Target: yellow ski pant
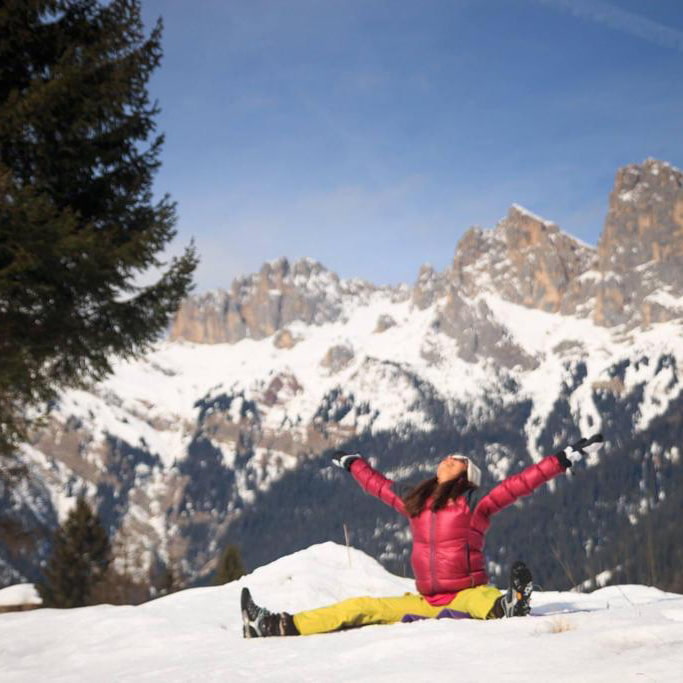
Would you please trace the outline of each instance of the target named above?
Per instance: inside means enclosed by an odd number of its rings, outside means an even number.
[[[405,615],[410,614],[426,617],[436,617],[442,610],[447,609],[468,613],[473,618],[482,619],[486,618],[494,603],[501,593],[495,586],[483,585],[460,591],[450,603],[433,607],[422,595],[407,593],[402,596],[381,598],[369,597],[356,597],[325,607],[297,613],[293,617],[295,626],[302,635],[321,633],[372,624],[385,624],[399,622]]]

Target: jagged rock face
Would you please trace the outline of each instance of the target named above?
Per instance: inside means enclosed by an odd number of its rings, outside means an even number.
[[[594,251],[563,232],[553,223],[532,214],[515,204],[492,232],[473,227],[463,237],[457,247],[452,267],[452,283],[468,297],[473,297],[482,291],[495,291],[509,301],[550,312],[574,313],[575,306],[570,295],[572,282],[592,267],[595,261]]]
[[[458,341],[458,356],[466,361],[473,363],[482,357],[490,358],[501,366],[507,368],[521,367],[527,371],[538,366],[537,361],[514,343],[505,327],[496,320],[486,302],[482,300],[471,302],[464,299],[457,288],[451,286],[443,303],[438,309],[434,324],[435,329]]]
[[[466,297],[473,298],[483,292],[493,292],[509,301],[545,311],[594,318],[598,324],[609,327],[625,324],[630,327],[675,319],[683,313],[683,173],[666,163],[650,159],[641,164],[628,166],[618,171],[602,236],[597,251],[564,233],[553,223],[542,219],[515,205],[493,231],[471,228],[459,242],[448,279]],[[416,285],[417,301],[429,305],[439,296],[438,275],[425,271]],[[421,295],[425,289],[430,296]]]
[[[424,264],[420,269],[417,281],[412,290],[411,300],[414,306],[419,310],[423,310],[427,308],[444,295],[447,279],[445,275],[437,273],[432,266],[428,264]]]
[[[169,337],[175,340],[185,340],[198,342],[217,343],[232,341],[232,336],[229,331],[234,322],[234,311],[230,311],[230,300],[228,295],[223,289],[215,292],[211,292],[198,297],[189,297],[184,300],[171,326]]]
[[[344,300],[350,298],[361,301],[378,288],[359,280],[344,281],[315,261],[306,258],[292,265],[284,258],[264,265],[259,273],[234,280],[229,293],[222,291],[198,297],[191,297],[184,301],[172,325],[169,336],[173,340],[181,339],[202,343],[234,343],[244,338],[261,339],[271,335],[294,321],[317,325],[337,320],[342,313]]]
[[[680,315],[679,304],[672,300],[683,296],[683,173],[665,163],[649,159],[641,165],[631,165],[621,169],[617,173],[604,230],[598,246],[599,267],[604,279],[598,292],[595,315],[596,321],[607,326],[623,324],[647,324],[671,319]]]
[[[515,204],[493,230],[470,228],[458,244],[452,265],[440,274],[428,265],[422,267],[413,288],[398,287],[390,293],[395,302],[410,298],[416,310],[424,310],[449,296],[451,285],[463,298],[472,299],[488,291],[508,301],[548,312],[593,317],[599,324],[609,327],[622,324],[642,325],[671,319],[683,312],[683,174],[668,164],[649,159],[641,165],[628,166],[618,171],[603,235],[597,251],[561,231],[556,225]],[[261,339],[284,329],[288,324],[299,321],[310,326],[339,320],[347,305],[361,305],[382,288],[357,280],[346,281],[309,258],[290,265],[286,258],[264,265],[260,273],[235,280],[229,292],[221,291],[185,300],[172,326],[169,338],[208,343],[236,342],[244,338]],[[290,344],[292,340],[285,336],[276,343]]]
[[[629,165],[619,170],[616,175],[615,185],[610,197],[609,211],[599,246],[600,267],[604,271],[610,269],[620,272],[628,270],[648,262],[681,264],[683,260],[683,173],[664,163],[649,159],[641,165]]]

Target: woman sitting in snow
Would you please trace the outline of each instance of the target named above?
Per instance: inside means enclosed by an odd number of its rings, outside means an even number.
[[[447,614],[457,612],[478,619],[487,619],[527,615],[530,610],[529,601],[533,586],[531,574],[523,562],[516,562],[511,569],[509,589],[503,594],[488,582],[483,551],[485,535],[493,515],[569,468],[583,456],[600,448],[603,442],[602,435],[595,435],[543,459],[501,482],[477,503],[472,495],[480,483],[480,471],[467,456],[449,455],[439,463],[435,476],[419,484],[402,499],[392,491],[393,482],[375,470],[359,455],[338,451],[333,458],[334,464],[347,470],[364,490],[380,499],[408,518],[413,537],[412,566],[419,594],[383,598],[363,597],[349,599],[327,607],[292,614],[271,612],[254,604],[247,587],[242,590],[242,610],[245,637],[315,634],[370,624],[399,622],[408,615],[419,617],[438,617],[445,609]]]

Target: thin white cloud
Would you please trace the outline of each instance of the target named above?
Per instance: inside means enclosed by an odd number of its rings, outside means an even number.
[[[577,17],[583,18],[644,40],[662,47],[673,49],[683,52],[683,32],[646,18],[639,15],[613,6],[600,0],[537,0],[542,4],[568,12]]]

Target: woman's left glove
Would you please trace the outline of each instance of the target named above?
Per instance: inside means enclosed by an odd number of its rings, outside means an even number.
[[[357,459],[361,458],[360,454],[355,453],[351,453],[344,451],[339,450],[335,451],[332,457],[332,464],[338,467],[343,468],[349,471],[352,464]]]
[[[574,444],[555,454],[562,465],[566,470],[571,467],[589,454],[597,452],[604,444],[604,437],[600,434],[596,434],[588,438],[582,438]]]

